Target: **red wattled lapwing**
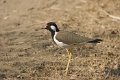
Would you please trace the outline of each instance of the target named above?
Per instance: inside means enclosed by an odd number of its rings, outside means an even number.
[[[81,44],[86,43],[99,43],[103,40],[99,39],[93,39],[78,35],[74,33],[65,31],[60,31],[58,27],[55,22],[50,22],[46,24],[48,25],[44,28],[41,29],[46,29],[50,31],[51,33],[52,38],[53,40],[59,47],[66,48],[67,54],[68,52],[68,57],[69,57],[66,69],[66,74],[67,74],[69,66],[70,61],[72,56],[72,54],[70,50],[71,47],[78,46]]]

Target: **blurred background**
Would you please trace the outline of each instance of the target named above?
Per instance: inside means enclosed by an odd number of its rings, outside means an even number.
[[[0,80],[106,80],[120,80],[120,0],[0,0]],[[67,76],[64,75],[67,62],[68,58],[65,56],[67,55],[65,49],[60,49],[52,43],[52,40],[49,32],[41,30],[41,28],[46,26],[46,23],[52,21],[56,22],[60,29],[60,30],[71,31],[80,35],[92,38],[93,37],[98,37],[103,39],[103,42],[96,46],[86,45],[78,47],[73,49],[73,57],[70,66],[69,71]]]

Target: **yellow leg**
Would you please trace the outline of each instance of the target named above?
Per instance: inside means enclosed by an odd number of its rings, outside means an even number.
[[[71,59],[72,55],[69,49],[66,49],[66,50],[68,54],[68,61],[67,66],[65,71],[67,72],[65,73],[67,76],[69,66]]]

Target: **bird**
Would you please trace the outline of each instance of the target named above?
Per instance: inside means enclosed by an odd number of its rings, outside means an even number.
[[[59,29],[56,23],[54,22],[49,22],[47,23],[45,28],[41,28],[41,29],[45,29],[50,31],[51,33],[51,35],[53,42],[61,48],[65,48],[68,54],[68,60],[67,65],[65,70],[65,74],[67,75],[70,62],[71,62],[72,53],[71,50],[72,47],[78,46],[82,44],[91,43],[99,43],[104,40],[100,39],[94,39],[82,36],[69,31],[65,31],[59,30]]]

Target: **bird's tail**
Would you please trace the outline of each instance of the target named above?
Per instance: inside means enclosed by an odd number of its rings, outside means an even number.
[[[88,41],[88,43],[99,43],[104,40],[101,39],[96,39]]]

